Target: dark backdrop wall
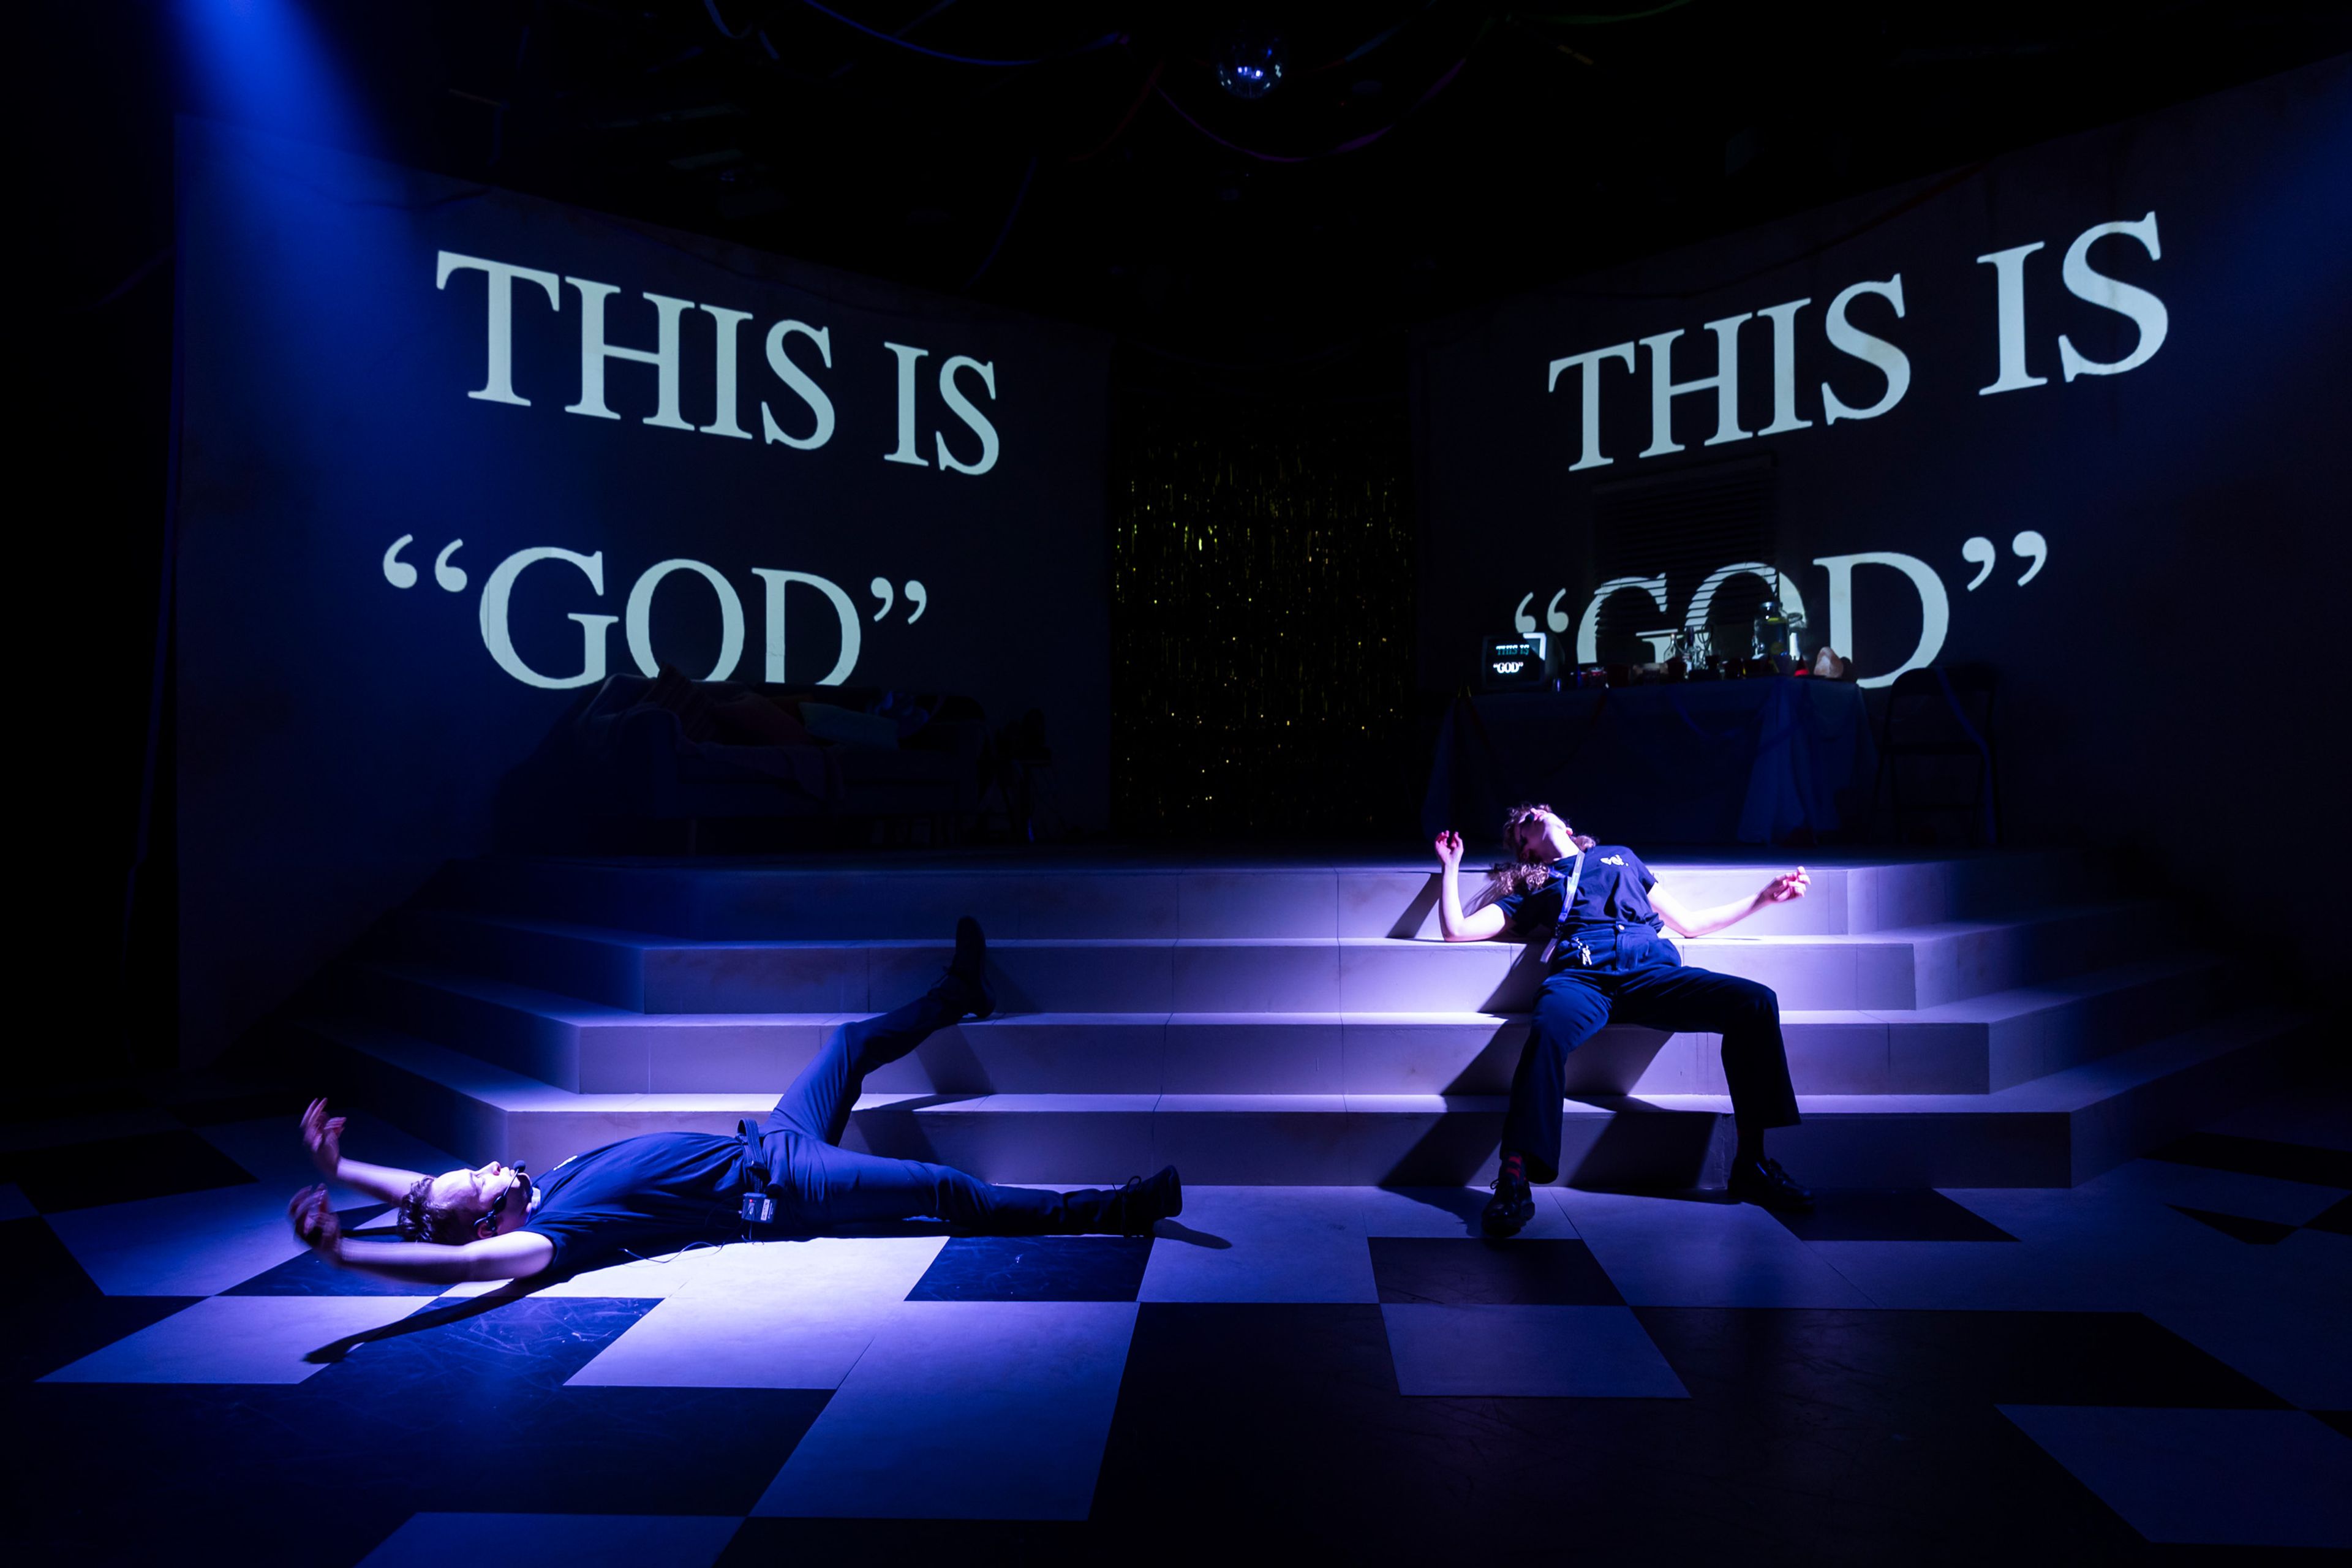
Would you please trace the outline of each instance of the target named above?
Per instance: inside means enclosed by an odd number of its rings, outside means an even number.
[[[2226,910],[2299,932],[2333,906],[2347,865],[2330,776],[2332,708],[2313,678],[2332,661],[2344,574],[2342,433],[2352,425],[2352,314],[2342,286],[2352,243],[2352,64],[2340,60],[1513,300],[1427,331],[1416,347],[1423,510],[1419,679],[1440,689],[1466,675],[1479,634],[1540,627],[1580,658],[1654,657],[1640,635],[1751,609],[1767,583],[1752,571],[1719,582],[1715,614],[1700,601],[1719,570],[1754,564],[1871,683],[1930,662],[1991,661],[2002,675],[2003,798],[2011,838],[2141,844]],[[1745,489],[1751,496],[1735,528],[1660,502]]]
[[[696,679],[961,692],[1001,719],[1040,708],[1052,726],[1059,806],[1076,828],[1100,830],[1108,813],[1107,583],[1103,518],[1107,338],[463,182],[191,120],[182,126],[177,645],[183,1051],[200,1061],[251,1023],[445,860],[488,848],[499,784],[610,675],[673,667]]]
[[[11,1083],[176,1060],[172,703],[151,701],[170,449],[173,110],[284,131],[458,176],[1110,330],[1129,343],[1233,363],[1186,425],[1284,384],[1307,356],[1335,371],[1314,402],[1392,395],[1330,351],[1476,301],[2325,58],[2345,48],[2345,9],[2320,0],[2248,6],[2194,0],[2153,24],[2127,6],[1912,6],[1869,18],[1699,1],[1625,25],[1520,14],[1491,29],[1479,11],[1393,0],[1297,21],[1294,58],[1323,61],[1387,37],[1364,61],[1250,105],[1224,100],[1213,77],[1219,8],[1112,7],[1131,41],[1037,70],[980,70],[934,60],[793,4],[744,5],[661,0],[624,7],[451,0],[390,7],[349,0],[261,5],[94,0],[26,9],[19,168],[43,241],[10,258],[40,305],[23,324],[23,357],[40,379],[17,430],[26,488],[61,496],[63,525],[26,530],[18,572],[26,583],[102,585],[78,600],[67,710],[33,743],[70,759],[64,777],[32,778],[31,842],[19,861],[30,964],[72,999],[98,998],[66,1050],[32,1036],[11,1055]],[[980,56],[1038,56],[1100,31],[1103,11],[920,6],[911,41]],[[341,85],[334,93],[278,91],[283,53],[195,48],[297,16]],[[2272,653],[2267,590],[2246,590],[2215,656],[2255,659]],[[1311,154],[1396,122],[1370,147],[1302,163],[1262,161],[1234,148]],[[1150,91],[1153,81],[1223,142],[1213,140]],[[1169,382],[1161,355],[1121,384]],[[1448,72],[1453,84],[1419,111],[1400,112]],[[331,108],[352,135],[321,134],[320,109]]]

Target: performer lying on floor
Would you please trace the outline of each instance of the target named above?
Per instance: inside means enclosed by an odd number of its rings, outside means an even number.
[[[1440,924],[1446,942],[1549,935],[1549,971],[1535,1005],[1533,1026],[1515,1075],[1501,1144],[1501,1166],[1481,1223],[1489,1236],[1515,1235],[1534,1215],[1529,1182],[1550,1183],[1559,1173],[1567,1055],[1610,1022],[1719,1033],[1738,1137],[1728,1189],[1734,1195],[1769,1208],[1810,1209],[1812,1196],[1763,1152],[1764,1130],[1799,1122],[1773,990],[1752,981],[1684,966],[1678,951],[1659,934],[1662,922],[1686,938],[1719,931],[1767,905],[1803,897],[1810,881],[1803,868],[1779,876],[1748,898],[1702,910],[1685,910],[1632,850],[1580,836],[1546,805],[1523,804],[1507,814],[1504,836],[1517,862],[1496,869],[1502,890],[1492,901],[1465,915],[1457,884],[1463,840],[1449,829],[1434,841],[1441,869]]]
[[[568,1159],[539,1179],[501,1162],[432,1176],[351,1161],[341,1156],[341,1119],[328,1119],[324,1100],[312,1103],[301,1121],[304,1138],[321,1173],[399,1207],[400,1242],[342,1238],[323,1185],[297,1194],[289,1213],[303,1241],[335,1263],[403,1279],[440,1283],[528,1278],[550,1270],[569,1273],[622,1252],[669,1250],[689,1240],[803,1234],[839,1226],[929,1216],[970,1232],[1006,1235],[1102,1232],[1139,1235],[1181,1210],[1181,1182],[1173,1166],[1116,1189],[1059,1193],[992,1184],[947,1166],[857,1152],[838,1147],[866,1073],[909,1052],[929,1034],[965,1016],[988,1017],[995,1004],[983,975],[985,940],[970,917],[957,922],[955,956],[940,983],[905,1007],[835,1029],[758,1129],[744,1121],[735,1135],[676,1132],[640,1134]],[[745,1196],[772,1198],[772,1218],[747,1223]]]

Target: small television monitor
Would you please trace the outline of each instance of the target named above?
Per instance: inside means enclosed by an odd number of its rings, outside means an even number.
[[[1480,676],[1482,689],[1538,689],[1548,684],[1547,638],[1542,633],[1517,637],[1484,638],[1481,647]]]

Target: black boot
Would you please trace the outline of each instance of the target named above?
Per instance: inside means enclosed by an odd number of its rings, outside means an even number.
[[[1150,1178],[1131,1178],[1118,1189],[1087,1189],[1064,1194],[1061,1230],[1069,1234],[1111,1234],[1140,1236],[1149,1234],[1157,1220],[1180,1215],[1183,1206],[1181,1179],[1175,1167],[1169,1165]]]
[[[936,990],[950,998],[963,1013],[975,1019],[986,1019],[995,1011],[995,997],[985,975],[986,944],[981,927],[973,917],[959,917],[955,933],[955,953]]]
[[[1727,1190],[1732,1197],[1772,1210],[1797,1213],[1811,1212],[1814,1206],[1813,1194],[1790,1176],[1776,1160],[1760,1156],[1736,1160],[1728,1178]]]
[[[1482,1229],[1487,1237],[1500,1238],[1515,1235],[1534,1217],[1535,1205],[1520,1157],[1506,1154],[1492,1189],[1493,1195],[1485,1206],[1481,1217]]]

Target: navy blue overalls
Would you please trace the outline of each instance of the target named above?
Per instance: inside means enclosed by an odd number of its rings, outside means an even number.
[[[1798,1123],[1799,1114],[1786,1058],[1775,992],[1759,983],[1684,965],[1647,897],[1657,878],[1623,846],[1597,846],[1585,853],[1580,877],[1572,858],[1554,863],[1552,880],[1529,894],[1506,894],[1495,900],[1514,931],[1525,936],[1549,930],[1556,945],[1535,1006],[1533,1026],[1515,1074],[1501,1149],[1522,1155],[1529,1181],[1549,1183],[1559,1174],[1567,1055],[1611,1022],[1675,1031],[1696,1030],[1721,1034],[1723,1064],[1737,1123],[1743,1134]],[[1560,900],[1571,878],[1577,881],[1572,907],[1563,910]]]

